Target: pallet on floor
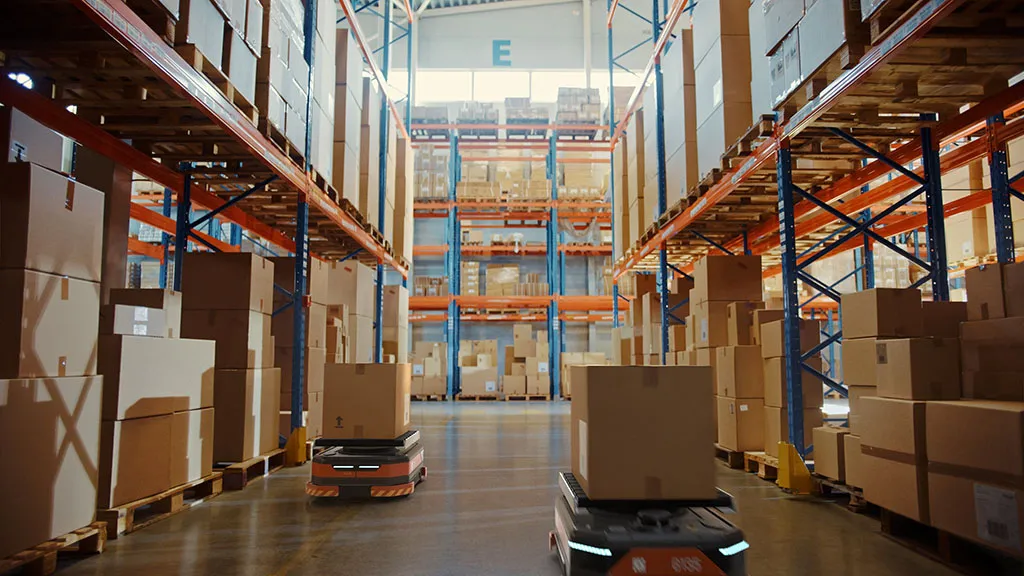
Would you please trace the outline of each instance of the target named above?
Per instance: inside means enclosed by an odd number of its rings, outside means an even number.
[[[733,451],[716,443],[715,445],[716,455],[717,458],[723,461],[732,469],[742,469],[744,466],[744,452]]]
[[[446,401],[450,398],[448,395],[437,395],[419,394],[411,395],[411,401],[435,402],[439,402]]]
[[[812,474],[813,480],[817,483],[819,490],[823,496],[829,496],[835,494],[846,494],[849,498],[847,505],[848,509],[854,512],[862,512],[866,509],[868,504],[863,495],[863,490],[829,478],[818,474]]]
[[[497,394],[487,395],[471,395],[459,394],[455,396],[455,400],[463,402],[468,401],[498,401],[502,400],[502,396]]]
[[[880,509],[880,520],[882,533],[897,543],[930,558],[964,574],[980,576],[998,574],[1024,574],[1024,559],[1010,556],[994,549],[924,524],[886,509]]]
[[[259,123],[259,112],[255,105],[246,98],[241,92],[236,89],[226,74],[204,56],[197,46],[190,44],[183,44],[175,47],[175,51],[192,67],[203,74],[213,85],[217,87],[232,104],[245,116],[249,119],[254,126]]]
[[[69,533],[47,541],[0,560],[0,573],[6,573],[20,568],[22,574],[45,575],[53,574],[57,567],[58,554],[98,554],[103,552],[107,538],[107,528],[105,522],[99,521]]]
[[[124,534],[130,533],[202,503],[220,494],[223,489],[222,476],[221,472],[213,472],[212,474],[188,483],[180,485],[155,495],[137,500],[109,509],[98,510],[96,519],[106,523],[106,538],[113,540]]]
[[[548,394],[518,394],[514,395],[505,395],[505,401],[550,401],[551,396]]]
[[[256,479],[266,476],[284,467],[286,459],[286,452],[284,448],[279,448],[262,455],[241,462],[228,465],[223,471],[224,490],[240,490]]]
[[[744,468],[747,472],[754,473],[760,478],[773,481],[777,479],[779,462],[777,457],[770,456],[763,452],[748,452],[744,454]]]

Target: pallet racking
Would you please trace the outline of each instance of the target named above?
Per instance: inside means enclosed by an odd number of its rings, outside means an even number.
[[[843,251],[856,250],[858,287],[873,288],[871,254],[874,243],[885,246],[927,272],[913,283],[914,288],[929,282],[934,300],[949,299],[949,282],[943,218],[993,203],[998,261],[1015,261],[1010,198],[1024,199],[1016,183],[1023,175],[1009,176],[1006,143],[1024,134],[1024,85],[1008,86],[1008,80],[1024,70],[1024,64],[1011,54],[1022,46],[1008,18],[1022,9],[1021,3],[980,0],[922,0],[901,3],[872,17],[872,47],[845,65],[828,64],[813,75],[802,89],[781,104],[769,130],[759,126],[724,155],[722,170],[675,206],[665,206],[664,136],[660,57],[684,13],[694,6],[691,0],[675,0],[667,14],[653,1],[653,48],[640,85],[632,94],[622,119],[612,124],[612,149],[639,105],[648,78],[656,92],[659,169],[658,188],[660,217],[614,266],[615,281],[629,270],[656,270],[663,299],[669,274],[688,275],[696,258],[706,253],[769,255],[771,264],[764,275],[783,275],[787,387],[790,407],[802,405],[800,373],[807,369],[844,397],[846,386],[804,364],[804,359],[841,341],[843,331],[829,311],[830,328],[821,344],[801,356],[798,323],[804,305],[832,311],[841,298],[835,287],[812,277],[808,265]],[[942,202],[942,173],[987,156],[993,186],[948,203]],[[848,173],[821,174],[794,169],[794,158],[824,156],[861,161],[861,167]],[[789,409],[789,439],[804,456],[802,410]],[[612,22],[619,0],[609,0],[609,57],[613,66]],[[815,297],[802,304],[798,298],[798,281],[815,289]],[[667,335],[670,313],[663,305],[662,322]],[[868,189],[868,184],[888,176],[889,181]],[[926,250],[919,250],[922,231]],[[835,302],[824,307],[821,298]]]

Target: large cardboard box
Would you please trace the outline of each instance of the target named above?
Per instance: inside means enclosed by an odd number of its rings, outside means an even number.
[[[814,463],[815,473],[840,482],[845,482],[845,436],[849,434],[849,429],[824,426],[813,429]]]
[[[751,343],[755,345],[761,345],[761,327],[765,324],[785,319],[785,314],[784,310],[776,309],[768,310],[753,310],[753,320],[751,328]]]
[[[967,321],[967,302],[947,302],[925,301],[921,303],[922,309],[922,335],[927,337],[942,338],[959,338],[959,324]]]
[[[861,437],[862,486],[865,498],[870,502],[902,515],[924,523],[929,523],[927,470],[925,402],[872,397],[863,399],[861,406],[863,429],[858,432]]]
[[[55,132],[47,128],[16,108],[5,106],[0,112],[0,162],[19,162],[36,164],[54,171],[63,171],[63,139]]]
[[[758,398],[740,399],[717,397],[717,415],[718,443],[727,449],[740,452],[764,450],[765,416],[765,410],[763,399]]]
[[[71,377],[41,380],[0,380],[0,435],[3,439],[3,457],[8,463],[0,477],[0,506],[4,510],[0,524],[0,559],[87,525],[94,520],[99,461],[102,377]]]
[[[281,370],[277,368],[244,370],[216,370],[214,396],[215,420],[213,457],[215,462],[240,462],[278,448],[279,419],[281,384]]]
[[[258,311],[246,310],[186,310],[181,313],[181,335],[186,338],[216,341],[216,359],[215,364],[218,369],[235,369],[268,368],[274,366],[273,348],[275,339],[271,336],[272,324],[271,317]]]
[[[736,398],[763,398],[765,394],[763,361],[761,357],[760,346],[727,346],[716,349],[716,371],[717,395],[721,397]]]
[[[490,396],[499,394],[501,390],[497,367],[490,367],[465,366],[461,368],[461,389],[460,394],[465,395],[486,395]]]
[[[844,446],[844,465],[845,483],[850,486],[861,488],[863,485],[863,473],[861,463],[861,437],[851,433],[843,436]]]
[[[327,348],[327,325],[328,317],[327,306],[313,302],[305,311],[306,337],[305,346],[312,348]],[[294,345],[294,307],[291,307],[271,317],[271,332],[274,337],[276,345],[289,346]]]
[[[706,301],[695,306],[693,318],[695,323],[694,330],[694,347],[699,348],[715,348],[728,345],[728,302]]]
[[[727,326],[727,333],[728,345],[733,346],[742,346],[754,344],[752,331],[753,323],[753,311],[764,308],[764,302],[733,302],[728,305],[727,310],[728,323]]]
[[[890,398],[898,398],[910,400],[952,400],[960,397],[960,377],[959,346],[957,339],[912,338],[908,339],[880,340],[876,344],[877,383],[878,395]]]
[[[776,358],[763,359],[764,396],[765,406],[786,407],[788,396],[785,358]],[[801,382],[803,399],[802,403],[804,408],[822,408],[824,399],[824,384],[820,379],[806,369],[801,369]],[[813,357],[803,362],[821,372],[822,367],[821,358]]]
[[[848,417],[849,427],[854,434],[859,434],[863,426],[863,415],[861,407],[861,401],[865,398],[878,396],[878,390],[876,387],[856,386],[849,386],[848,391],[849,413]]]
[[[370,267],[352,260],[341,262],[330,262],[328,273],[328,292],[326,304],[330,306],[343,305],[348,306],[350,314],[372,318],[375,311],[375,296],[374,292],[375,278],[375,271]]]
[[[274,291],[274,263],[255,254],[240,253],[188,252],[185,256],[182,274],[182,306],[184,310],[250,310],[269,315],[273,313]]]
[[[166,332],[164,337],[171,338],[181,337],[181,321],[182,311],[181,294],[172,289],[111,289],[109,296],[109,303],[159,309],[164,313]]]
[[[1024,316],[1024,266],[1020,261],[1012,264],[1008,264],[1003,267],[1003,289],[1006,316],[1010,317],[1019,317]]]
[[[789,442],[788,408],[770,407],[765,406],[764,411],[764,450],[769,456],[779,457],[778,443],[782,441]],[[804,428],[804,447],[813,446],[813,429],[823,425],[823,416],[820,408],[805,408],[803,412]]]
[[[399,328],[407,328],[409,321],[409,293],[407,288],[399,285],[390,285],[384,287],[383,296],[383,324],[386,327]]]
[[[761,349],[763,358],[785,357],[787,353],[784,342],[784,327],[786,320],[781,320],[761,325]],[[799,319],[799,327],[800,348],[802,353],[808,352],[821,343],[820,322],[816,320]]]
[[[361,316],[350,314],[348,327],[349,333],[349,348],[351,362],[360,363],[368,363],[373,362],[374,338],[373,319],[369,317]]]
[[[687,326],[680,324],[674,324],[669,327],[669,349],[666,351],[673,353],[686,350],[687,343],[686,338]]]
[[[774,53],[787,34],[796,27],[804,14],[805,0],[764,0],[762,12],[759,16],[764,19],[765,37],[765,44],[756,47],[764,54],[770,54]],[[759,6],[763,2],[757,2]]]
[[[25,163],[0,163],[0,178],[4,183],[4,193],[0,197],[0,269],[27,269],[85,281],[99,282],[101,274],[104,202],[104,193],[35,164]]]
[[[527,382],[527,389],[529,394],[550,394],[551,388],[550,375],[547,373],[540,373],[536,374],[529,374],[526,376]],[[565,395],[571,395],[572,391],[571,384],[563,391]]]
[[[172,442],[169,453],[171,486],[178,486],[212,474],[214,433],[214,407],[205,408],[173,413],[172,418]]]
[[[1024,402],[959,401],[955,402],[928,402],[926,409],[926,440],[928,463],[928,493],[930,522],[937,528],[1019,556],[1024,548],[1024,538],[1019,529],[1024,520],[1024,511],[1020,506],[1024,493],[1020,485],[1020,478],[1024,477]]]
[[[961,364],[964,371],[1016,372],[1024,372],[1024,329],[1024,318],[1013,317],[989,320],[971,321],[961,324],[960,342],[961,348]]]
[[[26,270],[0,270],[0,299],[4,304],[0,308],[0,377],[17,378],[88,376],[96,374],[96,342],[99,324],[100,284],[71,278]]]
[[[1006,309],[1003,288],[1003,265],[997,263],[969,269],[965,272],[965,280],[968,293],[967,310],[969,320],[986,320],[1006,317]]]
[[[323,399],[324,437],[335,439],[367,438],[376,439],[394,439],[408,431],[410,423],[410,390],[411,368],[409,364],[335,364],[327,366]]]
[[[693,35],[693,43],[694,63],[698,64],[716,38],[723,36],[745,36],[749,34],[747,15],[748,3],[744,0],[713,0],[702,3],[694,3],[693,8],[693,20],[695,24]]]
[[[523,375],[511,375],[507,374],[502,377],[503,379],[502,385],[503,391],[506,395],[523,395],[527,394],[527,376]],[[568,386],[563,386],[566,393],[572,393],[568,391]]]
[[[99,338],[98,361],[99,371],[104,377],[103,420],[115,420],[145,417],[214,406],[214,341],[183,339],[160,339],[140,336],[106,335]]]
[[[922,336],[923,326],[920,290],[916,289],[875,288],[870,290],[842,294],[841,309],[844,339],[879,337],[906,338]]]
[[[570,368],[574,387],[571,414],[572,471],[589,497],[595,499],[701,499],[711,497],[715,492],[714,432],[711,370],[700,367],[656,367],[575,366]],[[663,454],[671,452],[678,457],[665,459]]]
[[[170,414],[103,422],[101,428],[101,437],[99,467],[99,477],[96,506],[101,509],[111,508],[159,493],[172,487],[171,478],[171,454],[174,415]]]
[[[310,258],[307,274],[307,290],[311,301],[316,304],[326,305],[328,298],[328,269],[330,264],[316,258]],[[288,256],[283,257],[272,257],[268,259],[274,264],[274,280],[276,284],[290,291],[294,289],[295,275],[295,258]],[[278,307],[287,300],[287,296],[275,289],[274,294]]]
[[[997,372],[965,370],[961,375],[962,397],[968,399],[1006,400],[1013,401],[1024,401],[1024,372]]]
[[[304,390],[307,392],[324,390],[325,368],[327,364],[326,350],[318,348],[305,348],[304,352],[305,360],[304,366],[305,384]],[[274,365],[281,369],[281,391],[292,391],[292,375],[293,357],[295,349],[290,347],[277,347],[274,351],[275,360]]]
[[[841,345],[842,375],[844,383],[849,386],[877,386],[877,356],[876,344],[884,340],[869,338],[848,339],[844,338]]]
[[[711,300],[729,302],[743,301],[752,302],[760,300],[762,296],[762,276],[760,256],[708,256],[697,261],[693,273],[695,285],[690,294],[691,306]]]

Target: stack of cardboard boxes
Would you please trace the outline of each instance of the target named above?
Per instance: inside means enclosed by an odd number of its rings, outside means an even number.
[[[250,104],[256,104],[258,60],[267,39],[263,37],[265,9],[259,0],[182,0],[179,7],[175,40],[179,46],[178,50],[192,66],[201,70],[205,62],[221,71],[228,77],[234,90]],[[301,40],[301,18],[298,22]]]
[[[480,262],[474,261],[465,261],[461,263],[460,286],[460,295],[481,295],[480,288]]]
[[[571,399],[572,395],[572,380],[571,376],[573,372],[570,367],[575,366],[604,365],[609,364],[606,355],[602,353],[589,352],[575,353],[563,352],[561,356],[560,379],[561,396],[567,399]]]
[[[392,285],[384,287],[383,304],[383,340],[384,354],[394,356],[397,363],[407,363],[409,354],[409,294],[408,289],[400,285]]]
[[[308,266],[307,286],[310,304],[304,311],[306,328],[303,355],[304,361],[303,406],[308,439],[319,437],[324,370],[329,348],[327,303],[328,299],[328,264],[313,257]],[[280,369],[281,379],[280,416],[280,433],[286,437],[290,434],[290,426],[292,405],[291,392],[296,388],[292,382],[292,373],[295,350],[294,345],[294,304],[272,317],[272,334],[274,341],[274,365]],[[295,285],[294,257],[276,257],[270,259],[274,266],[274,278],[277,285],[289,290]],[[290,298],[278,290],[273,290],[274,309],[284,308]],[[338,349],[338,329],[335,325],[330,331],[334,338],[331,349],[336,356]]]
[[[628,317],[630,328],[617,334],[617,338],[613,338],[613,349],[618,344],[620,359],[618,363],[624,365],[661,365],[662,347],[661,300],[657,287],[656,276],[649,274],[635,274],[631,283],[634,296],[629,309]],[[676,280],[669,285],[668,306],[672,315],[678,318],[686,317],[690,310],[690,304],[687,300],[689,291],[693,284],[688,280]],[[669,328],[670,338],[670,347],[666,356],[666,365],[676,365],[675,347],[684,345],[685,337],[677,339],[673,336],[678,330],[674,325]]]
[[[439,277],[429,276],[416,276],[414,279],[414,296],[448,296],[449,292],[448,288],[449,282],[448,278],[443,276]]]
[[[461,376],[461,395],[470,396],[499,396],[501,391],[497,365],[498,361],[498,344],[496,340],[466,341],[460,341],[459,356],[459,364]]]
[[[394,182],[395,193],[394,204],[393,230],[389,231],[391,235],[391,241],[396,255],[404,258],[410,264],[413,260],[413,203],[415,191],[414,158],[415,151],[408,140],[399,137],[395,154],[396,172]]]
[[[0,506],[5,510],[0,521],[0,559],[92,523],[95,514],[100,445],[100,426],[103,379],[97,375],[96,351],[99,314],[102,252],[103,193],[60,175],[62,159],[62,138],[12,108],[0,109],[0,173],[6,186],[0,198],[0,294],[4,297],[0,310],[0,446],[6,463],[0,479]],[[19,159],[25,163],[6,164]]]
[[[235,253],[190,252],[185,257],[182,291],[181,333],[183,337],[216,341],[213,405],[216,411],[213,456],[215,462],[240,462],[278,448],[278,418],[282,392],[286,394],[291,390],[282,387],[281,370],[275,367],[273,338],[271,331],[274,286],[274,263],[253,254]]]
[[[537,331],[537,338],[534,339],[532,326],[528,324],[516,324],[513,328],[513,346],[506,346],[504,353],[504,373],[502,387],[505,395],[550,395],[549,346],[546,330]]]
[[[347,319],[349,315],[347,305],[327,306],[326,347],[326,363],[337,364],[350,362],[350,344]]]
[[[409,364],[333,364],[327,366],[325,374],[324,401],[324,422],[323,437],[327,439],[395,439],[409,430],[410,420],[410,394],[411,368]]]
[[[412,374],[411,395],[416,396],[442,396],[447,394],[448,354],[447,344],[442,342],[425,342],[421,341],[414,344],[412,360]]]
[[[373,361],[375,288],[375,271],[370,267],[354,260],[327,263],[327,318],[329,323],[344,323],[347,334],[348,349],[344,352],[348,362],[368,363]]]
[[[354,38],[348,29],[339,28],[336,33],[336,56],[333,139],[333,171],[332,184],[339,194],[366,215],[363,211],[366,207],[360,204],[360,155],[363,96],[362,57]],[[376,191],[376,183],[371,187]],[[376,224],[375,218],[371,223]]]
[[[489,263],[485,272],[485,295],[490,296],[511,296],[516,294],[519,288],[520,276],[520,269],[518,264],[499,264]]]
[[[790,438],[788,422],[787,363],[787,352],[784,342],[785,320],[775,320],[774,317],[784,317],[781,310],[758,310],[754,321],[759,327],[759,338],[762,358],[765,390],[764,403],[764,450],[768,455],[779,457],[779,441],[789,442]],[[823,382],[801,366],[801,384],[804,431],[804,446],[812,446],[813,430],[823,424],[822,410],[824,397]],[[810,351],[821,342],[820,321],[799,319],[799,334],[802,354]],[[806,364],[820,372],[822,367],[820,353],[805,360]]]

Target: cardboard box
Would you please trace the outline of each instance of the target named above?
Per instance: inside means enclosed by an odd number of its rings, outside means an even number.
[[[26,269],[91,282],[100,282],[103,251],[104,193],[38,165],[27,163],[0,163],[0,178],[4,183],[4,193],[0,202],[0,269]]]
[[[462,385],[460,394],[465,395],[484,395],[489,396],[500,394],[500,385],[497,368],[475,367],[462,367],[461,380]]]
[[[170,486],[178,486],[212,474],[214,433],[214,407],[172,413],[170,457]]]
[[[407,288],[399,285],[390,285],[384,287],[383,310],[383,322],[385,327],[394,327],[392,328],[408,327],[409,319],[409,293]]]
[[[715,492],[714,429],[712,418],[712,393],[711,370],[699,367],[659,367],[575,366],[570,368],[574,387],[571,408],[572,471],[591,499],[701,499],[711,497]],[[675,458],[663,458],[669,452],[676,454]]]
[[[507,395],[524,395],[528,393],[527,376],[523,375],[504,375],[502,384],[503,388],[503,392]]]
[[[923,322],[920,291],[915,289],[874,288],[870,290],[842,294],[841,309],[844,339],[876,337],[909,338],[922,336],[923,330]]]
[[[680,324],[676,324],[669,327],[669,348],[667,352],[673,352],[673,353],[686,350],[687,342],[686,338],[687,326]]]
[[[761,327],[765,324],[785,319],[785,314],[784,310],[775,309],[767,310],[762,310],[758,309],[753,311],[753,319],[751,329],[751,343],[757,345],[761,345]]]
[[[866,500],[899,514],[925,523],[929,521],[928,509],[927,458],[925,439],[925,402],[872,397],[862,399],[861,407],[863,426],[859,433],[861,440],[862,486]]]
[[[1024,401],[1024,372],[1002,372],[974,371],[966,370],[961,375],[962,397],[969,399],[1005,400],[1010,401]]]
[[[738,399],[718,397],[717,412],[718,444],[730,450],[739,452],[763,450],[765,446],[765,408],[762,399]]]
[[[305,381],[304,392],[320,391],[324,389],[326,362],[326,349],[306,348],[304,352],[305,359],[304,368]],[[275,358],[274,366],[281,369],[281,391],[293,391],[292,374],[294,348],[288,347],[277,347],[274,352]]]
[[[110,290],[109,303],[159,309],[163,311],[166,329],[165,338],[176,338],[181,336],[181,327],[182,305],[180,293],[170,289],[114,289]]]
[[[1006,315],[1009,317],[1019,317],[1024,316],[1024,265],[1019,262],[1003,266],[1003,291]]]
[[[183,310],[250,310],[269,315],[273,313],[274,291],[274,266],[272,262],[254,254],[241,253],[190,252],[185,255],[181,286]]]
[[[217,462],[240,462],[278,448],[280,399],[282,390],[281,383],[282,371],[277,367],[243,370],[216,370],[214,395],[215,420],[213,458]]]
[[[785,358],[770,358],[763,361],[764,399],[766,406],[781,407],[787,407],[788,394]],[[801,372],[802,399],[803,408],[822,408],[824,398],[824,385],[822,381],[804,368]],[[813,357],[804,362],[820,372],[822,368],[821,358]]]
[[[305,346],[312,348],[327,348],[327,326],[328,314],[326,305],[312,303],[309,308],[305,308],[305,319],[306,331]],[[294,307],[291,307],[271,317],[271,332],[275,338],[275,344],[292,346],[295,340],[294,335]]]
[[[968,293],[967,306],[968,320],[985,320],[1002,318],[1006,317],[1006,309],[1003,288],[1003,264],[996,263],[989,265],[984,265],[969,269],[965,273],[965,282]]]
[[[971,321],[961,324],[960,342],[961,346],[961,363],[964,371],[1001,371],[1024,372],[1024,329],[1024,318],[1014,317],[979,321]]]
[[[699,348],[714,348],[728,345],[728,302],[707,301],[694,306],[694,347]]]
[[[761,325],[761,353],[764,358],[784,357],[787,355],[784,342],[784,329],[785,319]],[[816,320],[799,319],[799,327],[800,348],[802,353],[808,352],[821,343],[820,327],[821,323]]]
[[[349,333],[349,345],[350,363],[369,363],[373,361],[374,339],[373,319],[372,318],[350,314],[348,327]]]
[[[423,380],[423,394],[428,395],[445,395],[449,394],[447,387],[447,382],[445,376],[426,376]]]
[[[909,339],[880,340],[876,343],[877,385],[879,396],[912,400],[951,400],[960,398],[960,378],[959,345],[956,339],[913,338]]]
[[[863,430],[863,411],[861,407],[861,402],[865,398],[878,396],[877,387],[849,386],[848,389],[849,414],[848,419],[849,423],[849,427],[853,433],[858,434]]]
[[[847,485],[860,488],[863,482],[863,473],[861,463],[861,437],[850,433],[843,436],[844,473],[845,477],[844,481]]]
[[[840,482],[845,482],[845,436],[849,434],[849,430],[845,428],[823,427],[814,428],[812,436],[814,449],[814,467],[815,473]]]
[[[513,342],[517,343],[521,341],[525,342],[533,340],[532,330],[532,326],[528,324],[515,324],[513,327]]]
[[[103,420],[138,418],[214,406],[214,342],[188,339],[159,339],[139,336],[108,335],[98,338],[98,371],[104,376]]]
[[[530,340],[514,340],[514,356],[518,358],[527,358],[537,356],[537,342]]]
[[[764,450],[769,456],[779,457],[778,442],[783,441],[790,442],[788,422],[788,408],[766,407],[764,409]],[[804,447],[813,445],[813,429],[823,425],[823,416],[820,408],[805,408],[803,412],[804,428]]]
[[[743,301],[751,302],[760,300],[762,296],[761,256],[708,256],[697,261],[693,273],[695,286],[691,293],[691,306],[711,300],[728,302]]]
[[[99,477],[96,506],[101,509],[112,508],[171,489],[171,452],[174,418],[172,414],[103,422],[100,429]]]
[[[685,332],[686,346],[687,350],[696,350],[696,321],[695,316],[691,314],[685,318]]]
[[[540,374],[526,376],[527,382],[527,390],[529,394],[551,394],[551,389],[550,376],[546,373],[538,373]],[[562,392],[567,395],[572,395],[571,384]]]
[[[877,354],[876,345],[884,340],[871,338],[848,339],[844,338],[841,344],[842,374],[844,383],[849,386],[877,386]]]
[[[765,0],[763,4],[763,14],[766,44],[759,46],[763,54],[770,54],[774,53],[785,36],[796,27],[804,14],[805,0]]]
[[[181,333],[182,337],[216,341],[216,368],[223,369],[269,368],[275,366],[273,348],[275,341],[271,334],[272,326],[271,317],[258,311],[246,310],[186,310],[181,313]]]
[[[100,448],[100,430],[102,377],[70,377],[41,380],[0,380],[0,428],[3,432],[3,456],[9,461],[0,477],[0,505],[4,511],[0,527],[0,557],[4,558],[87,525],[94,520]]]
[[[728,305],[727,310],[727,338],[729,346],[744,346],[754,344],[752,335],[753,319],[753,311],[764,308],[764,302],[733,302]]]
[[[967,321],[967,302],[943,302],[925,301],[921,303],[922,309],[922,335],[926,337],[943,338],[959,338],[959,324]]]
[[[761,357],[760,346],[728,346],[716,349],[716,369],[717,395],[721,397],[734,398],[764,398],[765,393],[763,361]]]
[[[89,376],[96,374],[96,341],[99,324],[100,292],[99,284],[56,275],[25,270],[0,270],[0,298],[5,303],[0,308],[0,376],[10,378]]]
[[[327,366],[323,399],[324,437],[337,439],[362,438],[394,439],[408,431],[410,420],[410,389],[411,369],[409,364],[336,364]]]
[[[0,161],[14,163],[33,163],[53,171],[63,171],[63,140],[61,136],[15,108],[6,105],[0,112]]]
[[[326,304],[330,306],[344,305],[348,307],[350,314],[372,318],[375,312],[375,271],[370,267],[352,260],[341,262],[331,262],[328,266],[328,292]]]
[[[926,441],[928,460],[928,493],[930,522],[936,528],[1019,556],[1024,540],[1019,530],[1009,529],[1024,522],[1024,513],[1017,504],[1024,495],[1019,480],[1024,474],[1024,402],[959,401],[955,402],[928,402],[926,409]]]
[[[307,274],[307,291],[312,303],[326,305],[328,298],[328,269],[330,264],[316,258],[310,258]],[[290,256],[272,257],[268,259],[274,264],[274,283],[292,292],[295,282],[295,258]],[[275,289],[274,296],[278,307],[284,304],[288,297]]]

